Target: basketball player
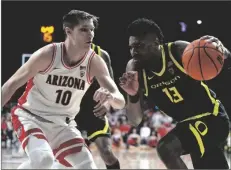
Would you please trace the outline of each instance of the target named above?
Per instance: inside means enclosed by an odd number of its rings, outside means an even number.
[[[163,43],[163,35],[161,29],[154,21],[142,18],[136,20],[130,24],[128,28],[129,38],[129,45],[132,58],[127,65],[126,71],[120,79],[120,86],[128,93],[127,106],[127,116],[134,125],[138,125],[142,119],[142,111],[140,105],[142,101],[143,94],[151,101],[155,103],[158,107],[178,122],[175,128],[159,141],[157,148],[158,155],[164,163],[168,169],[188,169],[180,157],[182,154],[190,154],[192,159],[193,165],[195,169],[228,169],[228,165],[222,149],[225,141],[228,135],[229,119],[222,104],[219,100],[214,98],[213,94],[205,83],[197,81],[186,75],[181,62],[181,57],[185,47],[190,43],[183,41],[177,41],[170,43]],[[230,56],[228,50],[222,46],[221,42],[217,38],[210,36],[204,36],[203,39],[207,39],[209,42],[213,41],[217,42],[224,51],[226,56]]]
[[[29,158],[29,161],[23,163],[19,168],[24,169],[34,168],[43,169],[53,168],[53,163],[56,158],[62,166],[84,169],[92,169],[96,167],[91,154],[87,147],[85,146],[84,141],[80,133],[75,126],[74,119],[79,110],[80,103],[83,96],[91,84],[94,76],[100,84],[100,88],[94,94],[93,99],[102,105],[106,102],[114,108],[120,109],[124,107],[125,103],[123,96],[110,76],[106,65],[102,58],[97,55],[91,48],[91,43],[94,37],[94,30],[98,23],[97,17],[84,11],[72,10],[63,17],[63,26],[66,36],[65,42],[50,44],[45,46],[36,51],[30,58],[2,87],[2,106],[5,105],[17,89],[28,81],[26,89],[23,95],[18,101],[17,107],[12,110],[12,122],[19,139]]]
[[[111,135],[109,125],[109,123],[106,116],[105,116],[109,109],[104,106],[98,109],[93,108],[98,104],[94,101],[92,96],[93,96],[96,90],[100,87],[96,80],[93,80],[91,86],[87,91],[83,97],[80,106],[80,110],[78,114],[75,119],[77,123],[77,128],[81,131],[86,131],[88,137],[87,141],[91,142],[95,142],[96,145],[100,153],[100,154],[106,165],[107,169],[120,169],[120,165],[118,160],[113,153],[111,147]],[[106,63],[109,70],[110,75],[113,79],[113,71],[111,66],[111,62],[109,54],[98,46],[94,44],[92,44],[92,48]]]

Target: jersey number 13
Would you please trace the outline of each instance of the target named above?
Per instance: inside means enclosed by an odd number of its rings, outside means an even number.
[[[180,94],[176,88],[177,87],[172,87],[170,88],[165,88],[161,90],[168,96],[168,98],[172,101],[170,102],[177,103],[181,101],[183,101],[183,98]]]

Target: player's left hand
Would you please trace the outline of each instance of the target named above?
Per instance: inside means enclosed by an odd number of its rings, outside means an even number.
[[[207,35],[203,36],[199,39],[206,40],[206,41],[211,43],[215,42],[217,44],[216,47],[217,49],[223,53],[224,53],[225,49],[225,48],[221,41],[217,38],[213,36]]]
[[[103,105],[104,103],[110,100],[113,100],[113,95],[108,91],[109,90],[103,87],[100,87],[95,93],[93,97],[93,99],[97,102],[98,102]]]

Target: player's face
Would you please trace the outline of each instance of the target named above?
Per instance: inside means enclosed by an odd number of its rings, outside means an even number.
[[[129,43],[130,53],[133,58],[138,61],[148,61],[150,58],[155,56],[158,51],[160,45],[156,35],[154,34],[147,34],[147,35],[140,37],[130,36],[129,41]]]
[[[74,29],[70,31],[70,37],[73,41],[74,44],[77,45],[82,48],[90,48],[94,37],[94,28],[95,30],[94,24],[92,19],[88,19],[90,20],[82,20],[78,25],[74,27]]]

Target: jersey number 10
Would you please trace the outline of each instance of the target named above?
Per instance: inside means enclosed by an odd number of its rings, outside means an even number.
[[[61,104],[66,106],[67,105],[70,103],[71,98],[72,94],[71,91],[64,91],[63,93],[63,90],[57,90],[56,92],[57,94],[56,103],[59,103],[57,104],[61,103]]]

